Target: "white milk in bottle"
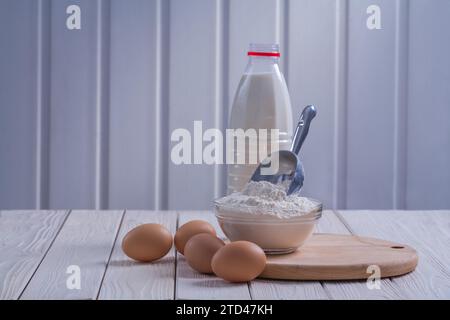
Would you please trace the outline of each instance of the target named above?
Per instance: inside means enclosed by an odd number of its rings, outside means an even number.
[[[240,81],[235,95],[230,118],[229,128],[246,130],[252,128],[256,130],[267,129],[269,134],[271,129],[279,129],[278,142],[279,149],[289,149],[291,144],[293,122],[290,98],[284,77],[279,68],[278,64],[280,56],[278,44],[251,44],[248,52],[249,60],[245,71]],[[247,162],[243,164],[228,164],[227,194],[240,191],[248,181],[262,159],[258,156],[258,163],[248,163],[253,149],[245,148]],[[277,151],[270,148],[272,142],[268,133],[267,137],[259,137],[260,149],[261,143],[265,144],[268,151]],[[234,155],[236,160],[237,154],[237,149]]]

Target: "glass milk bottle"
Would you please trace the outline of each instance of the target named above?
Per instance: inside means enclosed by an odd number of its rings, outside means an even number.
[[[252,128],[259,132],[258,129],[267,129],[267,136],[259,136],[259,150],[264,146],[269,153],[277,150],[271,150],[271,140],[270,129],[279,129],[278,142],[278,149],[289,149],[291,144],[293,122],[290,98],[284,77],[279,68],[280,53],[278,44],[250,44],[248,55],[249,59],[247,66],[238,86],[234,99],[229,124],[229,129],[241,129],[246,130]],[[261,158],[254,154],[254,148],[248,148],[248,143],[256,143],[251,138],[246,140],[246,146],[244,150],[246,162],[242,164],[229,164],[227,183],[228,187],[227,194],[240,191],[250,179]],[[235,162],[240,151],[234,148],[234,156]],[[257,163],[250,162],[251,156],[257,156]]]

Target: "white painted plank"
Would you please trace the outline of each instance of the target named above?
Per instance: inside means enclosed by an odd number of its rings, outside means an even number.
[[[408,45],[408,33],[410,24],[409,17],[409,0],[397,0],[395,6],[396,10],[395,25],[395,71],[394,76],[395,94],[394,117],[394,148],[393,152],[394,156],[393,195],[393,205],[391,209],[406,209],[406,192],[407,178],[406,174],[407,152],[407,135],[408,101],[407,97],[408,93],[408,61],[407,57],[409,48]]]
[[[319,281],[302,281],[280,280],[256,279],[251,282],[249,286],[250,287],[252,299],[275,300],[319,300],[328,299],[327,294]]]
[[[0,300],[9,299],[18,299],[20,295],[47,251],[62,225],[67,215],[67,211],[0,211]]]
[[[294,121],[295,125],[303,108],[310,103],[317,107],[318,113],[311,126],[308,137],[304,145],[300,156],[305,169],[305,184],[301,191],[304,195],[319,199],[330,209],[333,205],[333,172],[336,160],[333,155],[336,124],[335,119],[338,115],[335,109],[335,90],[336,82],[335,71],[336,63],[335,59],[336,33],[336,19],[337,1],[319,0],[302,0],[298,1],[289,1],[289,13],[287,18],[289,22],[289,42],[287,55],[288,63],[287,81],[292,104]],[[282,52],[281,59],[283,60],[284,53]]]
[[[174,235],[176,228],[177,216],[175,212],[166,211],[162,212],[154,211],[126,211],[112,255],[104,279],[98,298],[103,300],[140,299],[144,300],[149,299],[155,299],[164,300],[173,299],[174,295],[175,261],[175,251],[174,246],[166,256],[152,263],[141,263],[133,261],[124,254],[121,248],[122,240],[126,233],[138,225],[145,223],[158,223],[163,225]]]
[[[399,292],[400,291],[392,281],[389,278],[381,280],[381,290],[371,290],[368,288],[365,280],[357,281],[326,281],[322,282],[323,286],[332,299],[372,299],[398,299],[402,297]],[[333,212],[326,212],[319,223],[317,231],[323,233],[352,234],[338,217]]]
[[[437,211],[421,211],[418,215],[418,223],[422,228],[421,232],[425,234],[430,235],[429,229],[432,229],[435,236],[431,237],[427,237],[428,241],[429,248],[434,249],[433,253],[434,252],[438,251],[438,254],[433,257],[442,262],[448,271],[448,266],[450,266],[450,250],[447,249],[450,248],[450,210],[439,210]],[[404,214],[402,217],[403,219],[407,218]]]
[[[72,211],[47,254],[23,293],[20,299],[96,299],[100,286],[114,243],[123,213],[122,211]],[[70,276],[67,272],[69,266],[78,266],[80,270],[80,289],[69,289],[66,284]]]
[[[431,218],[434,222],[433,226],[439,230],[439,232],[443,238],[447,241],[447,245],[449,240],[450,242],[450,212],[447,210],[440,210],[438,211],[424,211],[421,215],[421,219],[423,219],[427,220]],[[449,251],[446,251],[447,255],[447,261],[449,260],[448,256],[450,253]]]
[[[96,148],[95,144],[96,128],[96,95],[97,85],[96,81],[97,31],[97,1],[81,0],[77,2],[82,11],[82,22],[80,30],[68,30],[66,26],[66,8],[74,3],[70,0],[51,1],[51,46],[50,50],[51,60],[50,66],[51,72],[50,123],[50,151],[49,160],[51,164],[49,168],[49,208],[95,208],[95,162]]]
[[[435,212],[429,211],[424,212],[416,211],[339,211],[352,231],[360,235],[371,236],[407,244],[416,249],[419,256],[419,262],[415,271],[404,276],[391,278],[402,297],[410,299],[450,299],[450,272],[448,268],[450,261],[448,249],[450,245],[450,239],[444,227],[450,225],[450,211]]]
[[[450,30],[450,1],[438,0],[431,3],[426,1],[409,1],[409,27],[408,86],[407,152],[406,173],[407,178],[406,199],[406,209],[450,209],[450,172],[449,168],[450,158],[450,92],[449,88],[450,76],[450,41],[448,41],[448,30]],[[427,116],[424,121],[424,112]]]
[[[215,90],[215,50],[216,2],[208,0],[173,0],[170,4],[170,68],[162,72],[169,72],[169,99],[170,103],[169,122],[169,136],[165,138],[170,140],[170,136],[174,129],[183,128],[189,130],[194,140],[194,120],[201,120],[203,129],[213,128],[215,124],[214,94]],[[211,201],[214,197],[214,166],[205,164],[175,165],[169,157],[168,178],[168,208],[172,210],[177,209],[184,210],[209,208]],[[194,156],[193,150],[191,160],[193,164]],[[177,141],[172,143],[170,147],[176,145]],[[186,187],[191,188],[186,193]]]
[[[0,139],[0,209],[30,209],[35,207],[36,145],[36,129],[37,65],[37,22],[38,2],[33,0],[21,1],[8,0],[0,2],[0,19],[2,27],[0,29],[0,41],[1,45],[0,56],[1,69],[0,76],[0,126],[1,130]]]
[[[249,289],[247,283],[241,284],[237,284],[229,283],[213,275],[209,275],[201,274],[192,269],[187,263],[183,255],[177,253],[176,291],[176,299],[220,299],[227,300],[250,299]],[[210,222],[215,228],[219,237],[225,240],[225,237],[218,224],[216,219],[212,213],[205,211],[201,212],[180,212],[179,222],[179,226],[191,220],[199,219]]]
[[[154,193],[155,165],[155,157],[159,156],[156,150],[156,143],[155,129],[159,120],[156,116],[155,95],[156,81],[155,77],[156,69],[156,1],[141,0],[130,2],[119,0],[113,0],[111,4],[111,53],[110,111],[109,172],[109,207],[114,208],[145,209],[153,208],[155,204]]]
[[[376,3],[381,9],[381,29],[369,30],[366,26],[366,21],[369,16],[366,12],[367,8],[374,3],[370,0],[349,1],[348,32],[348,92],[347,165],[346,200],[348,209],[390,209],[393,205],[393,173],[394,163],[393,152],[395,89],[394,80],[395,76],[395,2],[390,0],[380,0]]]

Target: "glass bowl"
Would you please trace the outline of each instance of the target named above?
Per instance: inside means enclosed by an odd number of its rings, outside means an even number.
[[[312,209],[298,216],[298,211],[294,212],[284,211],[287,216],[295,216],[288,218],[280,218],[270,215],[270,209],[262,210],[257,207],[247,206],[232,206],[221,203],[217,200],[214,201],[214,207],[215,215],[222,230],[227,237],[232,241],[244,240],[252,242],[258,245],[268,254],[283,254],[292,252],[302,245],[313,233],[315,225],[322,215],[322,203],[314,199],[308,198],[316,204]]]

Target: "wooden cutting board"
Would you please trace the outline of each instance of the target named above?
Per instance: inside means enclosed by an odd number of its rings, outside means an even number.
[[[327,234],[314,234],[305,244],[296,251],[290,254],[268,256],[266,267],[260,277],[274,279],[305,280],[344,280],[367,279],[374,271],[368,271],[369,266],[375,265],[379,267],[382,278],[401,275],[413,271],[417,265],[418,259],[416,251],[409,246],[379,239],[349,235]]]

